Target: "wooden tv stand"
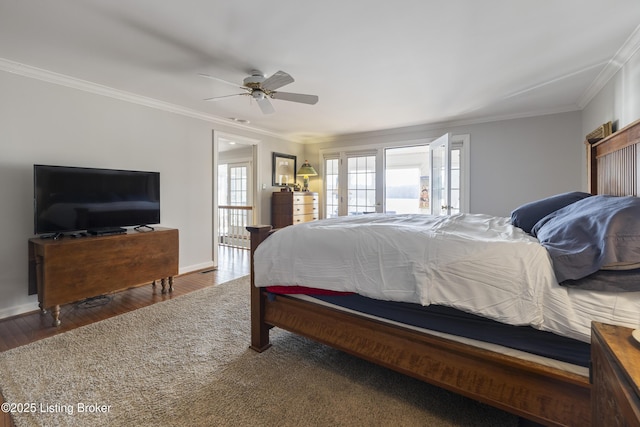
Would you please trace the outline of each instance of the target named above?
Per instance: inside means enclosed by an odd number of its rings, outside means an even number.
[[[61,305],[150,283],[154,283],[160,278],[162,285],[162,292],[166,293],[166,282],[172,292],[173,278],[178,272],[178,229],[157,228],[153,231],[139,232],[131,230],[124,234],[92,237],[94,236],[73,238],[67,237],[58,240],[37,238],[29,238],[29,289],[32,294],[36,288],[41,311],[51,309],[54,327],[60,325],[59,315]]]

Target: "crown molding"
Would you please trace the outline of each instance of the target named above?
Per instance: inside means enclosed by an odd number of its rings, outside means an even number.
[[[375,138],[384,138],[400,140],[409,140],[414,139],[416,134],[424,133],[434,137],[433,132],[446,132],[452,130],[459,132],[466,132],[466,130],[456,128],[462,128],[467,126],[487,124],[501,121],[521,119],[574,112],[580,109],[575,105],[566,105],[550,109],[534,110],[518,114],[507,114],[490,116],[486,116],[470,119],[456,119],[444,121],[409,125],[393,128],[351,133],[339,134],[313,138],[309,138],[299,142],[303,144],[334,143],[338,141],[343,142],[354,142],[364,140],[369,140]]]
[[[0,58],[0,70],[25,77],[39,80],[54,84],[120,100],[184,116],[201,120],[222,126],[246,131],[289,141],[292,140],[284,135],[249,126],[223,118],[152,98],[120,90],[88,81],[9,60],[4,58]]]
[[[579,99],[577,104],[580,109],[584,109],[587,105],[603,88],[609,81],[631,58],[640,48],[640,24],[627,39],[620,49],[615,54]]]

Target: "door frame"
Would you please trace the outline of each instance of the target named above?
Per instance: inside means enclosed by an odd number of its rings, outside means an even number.
[[[259,162],[260,144],[261,140],[238,135],[230,132],[219,131],[214,129],[212,133],[212,174],[211,178],[212,188],[212,259],[214,268],[218,268],[218,251],[219,241],[218,228],[219,224],[218,217],[218,188],[217,184],[219,151],[219,140],[222,139],[232,140],[242,144],[252,146],[252,168],[251,187],[252,199],[250,203],[252,207],[253,217],[254,224],[261,217],[260,206],[258,202],[258,178],[261,174],[262,168]]]

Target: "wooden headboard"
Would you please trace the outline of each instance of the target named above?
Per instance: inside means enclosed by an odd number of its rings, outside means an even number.
[[[640,120],[638,120],[611,135],[593,143],[587,142],[587,159],[589,175],[589,191],[593,194],[607,194],[621,196],[631,195],[638,196],[640,174],[638,172],[640,149]]]

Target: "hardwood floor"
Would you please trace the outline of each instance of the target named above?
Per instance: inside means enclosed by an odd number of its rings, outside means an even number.
[[[210,286],[220,284],[241,277],[250,273],[250,251],[235,248],[219,247],[219,269],[190,273],[174,278],[174,291],[163,295],[159,284],[154,288],[149,285],[139,287],[112,294],[105,298],[62,306],[60,318],[62,324],[58,327],[51,327],[52,319],[49,313],[44,315],[37,311],[0,320],[0,352],[20,346],[82,326],[189,293]]]

